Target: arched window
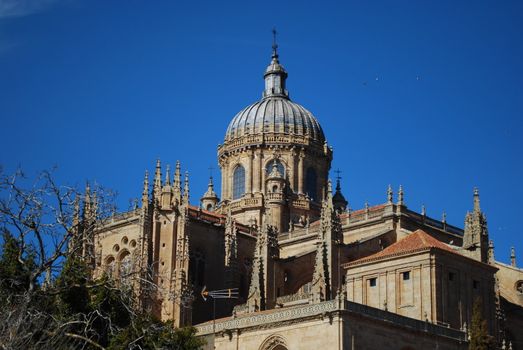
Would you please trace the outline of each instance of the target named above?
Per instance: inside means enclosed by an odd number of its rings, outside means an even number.
[[[239,165],[235,168],[235,169],[233,173],[233,200],[241,198],[245,192],[245,170],[243,166]]]
[[[120,263],[119,274],[120,280],[123,286],[129,286],[131,281],[132,273],[132,261],[131,256],[129,252],[125,252],[121,257]]]
[[[270,174],[273,168],[274,163],[276,163],[277,168],[280,173],[284,178],[285,176],[285,168],[281,161],[280,161],[276,159],[268,162],[266,166],[266,173],[269,174]]]
[[[115,267],[115,261],[114,257],[110,256],[106,258],[106,273],[108,277],[112,278],[114,277]]]
[[[307,169],[306,176],[306,192],[312,200],[317,200],[317,177],[315,169],[311,167]]]

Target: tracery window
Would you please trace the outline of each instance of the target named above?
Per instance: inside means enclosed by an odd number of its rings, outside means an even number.
[[[306,176],[306,192],[311,199],[313,200],[317,200],[317,176],[316,172],[314,168],[311,167],[307,169]]]
[[[115,267],[115,261],[114,257],[111,256],[106,259],[106,271],[107,276],[111,278],[114,277]]]
[[[273,168],[275,162],[276,164],[276,166],[280,174],[284,177],[285,177],[285,168],[281,161],[276,159],[275,160],[269,161],[266,165],[266,169],[265,169],[267,174],[270,174]]]
[[[245,170],[243,166],[242,165],[238,165],[234,170],[233,175],[233,200],[241,198],[245,192]]]
[[[132,274],[132,261],[130,253],[126,252],[126,254],[121,257],[119,269],[119,274],[121,283],[126,286],[130,285]]]

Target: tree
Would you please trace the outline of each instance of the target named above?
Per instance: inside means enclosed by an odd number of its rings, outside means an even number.
[[[482,313],[482,303],[481,298],[477,297],[474,301],[473,308],[471,324],[470,335],[469,350],[485,350],[492,349],[494,345],[493,337],[488,334],[488,330],[487,321],[483,318]]]
[[[0,170],[0,230],[1,236],[0,267],[0,319],[0,350],[19,349],[139,349],[160,348],[179,349],[199,349],[203,343],[194,337],[195,329],[174,329],[172,324],[158,321],[136,308],[136,297],[131,288],[124,288],[105,274],[96,280],[91,277],[95,261],[93,245],[95,231],[101,228],[114,212],[114,195],[98,186],[89,188],[83,193],[72,186],[60,186],[55,183],[51,172],[44,171],[31,183],[20,170],[12,175],[4,175]]]

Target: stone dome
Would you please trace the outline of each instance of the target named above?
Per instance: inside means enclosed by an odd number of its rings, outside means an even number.
[[[229,141],[243,136],[264,133],[276,133],[291,134],[303,136],[308,136],[314,140],[323,143],[325,140],[324,134],[320,125],[316,118],[306,109],[302,106],[289,100],[290,99],[278,96],[270,96],[252,104],[245,108],[236,115],[230,123],[227,129],[225,140]]]
[[[276,51],[274,49],[271,62],[264,73],[265,85],[265,89],[261,100],[246,107],[235,116],[230,123],[227,129],[225,137],[225,143],[247,135],[272,134],[284,134],[308,137],[313,141],[323,144],[325,140],[324,133],[317,119],[306,109],[302,106],[291,101],[285,86],[287,73],[283,67],[279,62]]]

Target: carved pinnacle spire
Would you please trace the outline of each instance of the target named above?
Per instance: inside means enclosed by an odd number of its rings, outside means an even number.
[[[149,171],[145,170],[144,180],[143,182],[142,201],[142,207],[144,207],[148,202],[149,181],[148,176],[148,172]]]
[[[89,219],[91,214],[91,203],[92,205],[91,199],[91,195],[90,186],[89,182],[86,182],[85,192],[84,197],[83,219]]]
[[[177,189],[181,191],[181,175],[180,166],[180,162],[181,161],[177,160],[175,170],[174,181],[174,185],[175,189]]]
[[[474,200],[474,212],[479,212],[481,211],[480,206],[480,204],[479,191],[477,187],[474,188],[473,196]]]
[[[183,192],[184,199],[186,202],[187,204],[189,201],[189,175],[188,171],[185,172],[184,183],[184,194]]]
[[[422,216],[426,216],[426,208],[424,204],[422,206],[421,212]]]
[[[161,185],[162,187],[161,178],[161,163],[160,159],[157,159],[154,181],[153,190],[156,200],[159,200],[161,193]]]
[[[170,165],[167,165],[166,167],[165,184],[166,186],[170,186]]]
[[[389,183],[387,191],[387,202],[390,204],[392,204],[393,200],[393,191],[391,186]]]
[[[443,211],[442,216],[442,222],[445,223],[447,222],[447,215],[445,211]]]
[[[404,205],[404,193],[402,185],[399,186],[398,197],[398,203],[396,204],[400,205]]]
[[[515,248],[513,247],[511,247],[511,255],[510,253],[511,266],[516,266],[516,259]]]

